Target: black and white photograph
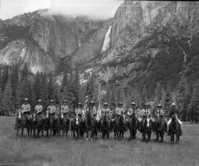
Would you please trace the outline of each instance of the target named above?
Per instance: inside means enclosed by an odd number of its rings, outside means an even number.
[[[0,0],[0,166],[199,166],[199,14],[199,1],[150,1],[118,0]]]

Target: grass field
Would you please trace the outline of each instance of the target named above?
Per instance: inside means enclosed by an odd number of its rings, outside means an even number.
[[[70,136],[66,137],[52,137],[48,138],[44,137],[40,138],[28,137],[26,131],[24,136],[17,137],[14,125],[15,120],[14,117],[0,117],[0,165],[10,165],[14,164],[18,165],[43,166],[111,166],[181,166],[199,166],[199,125],[193,124],[184,124],[184,133],[179,144],[170,145],[168,135],[163,143],[158,143],[154,141],[156,135],[152,134],[152,141],[148,143],[142,141],[140,133],[138,132],[136,141],[127,141],[129,134],[126,132],[124,140],[113,140],[113,134],[111,134],[111,139],[107,141],[103,141],[99,139],[92,142],[88,142],[84,139],[80,140],[73,140]]]

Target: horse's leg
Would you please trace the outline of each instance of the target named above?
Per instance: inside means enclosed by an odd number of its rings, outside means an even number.
[[[157,130],[156,133],[156,141],[159,141],[159,134]]]
[[[161,134],[161,142],[165,141],[164,140],[164,131],[162,131]]]
[[[16,132],[17,137],[19,132],[19,127],[17,125]]]
[[[22,126],[21,130],[21,134],[23,137],[23,133],[24,129]]]

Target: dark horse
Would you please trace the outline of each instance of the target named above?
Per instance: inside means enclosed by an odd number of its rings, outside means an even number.
[[[15,129],[16,127],[16,133],[17,137],[20,129],[21,129],[21,135],[23,135],[24,128],[26,127],[26,118],[24,114],[20,111],[17,111],[16,124]]]
[[[42,133],[43,136],[43,131],[45,130],[47,134],[47,138],[49,135],[51,127],[50,118],[49,112],[47,109],[45,117],[43,124]]]
[[[58,135],[58,132],[59,122],[57,113],[52,113],[54,114],[50,114],[50,123],[51,127],[50,134],[51,136],[53,132],[53,136]]]
[[[136,137],[137,130],[138,128],[139,122],[135,114],[132,114],[132,115],[129,120],[128,125],[129,130],[130,132],[130,136],[129,140],[137,138]]]
[[[82,121],[81,123],[81,119],[77,114],[74,119],[73,117],[71,120],[71,133],[73,134],[73,138],[77,138],[76,139],[80,137],[80,132]]]
[[[32,127],[34,135],[35,136],[37,130],[37,136],[39,136],[41,131],[42,131],[43,124],[43,120],[41,114],[33,113],[33,118]]]
[[[120,115],[122,116],[117,117],[114,123],[114,138],[123,138],[124,137],[125,125],[125,121],[124,116]]]
[[[154,126],[154,130],[156,133],[156,141],[159,141],[159,137],[161,140],[162,143],[164,139],[164,132],[166,132],[166,123],[163,119],[163,118],[160,117],[160,114],[157,114],[155,119]]]
[[[101,128],[102,135],[102,139],[106,139],[104,138],[109,139],[110,129],[110,122],[108,118],[108,115],[106,114],[104,115],[103,115],[100,128]]]
[[[59,134],[63,135],[62,136],[66,135],[67,136],[69,129],[69,117],[68,119],[67,115],[65,115],[62,111],[59,117]]]
[[[180,137],[180,125],[177,119],[177,115],[173,115],[171,119],[171,122],[169,128],[170,134],[171,140],[170,138],[171,143],[173,143],[175,138],[175,134],[176,136],[176,143],[179,143]]]
[[[92,141],[94,136],[98,137],[97,136],[97,122],[96,120],[92,115],[90,110],[86,112],[85,126],[86,138],[87,140],[91,140]]]
[[[147,117],[146,117],[144,121],[143,122],[141,131],[142,131],[143,140],[146,141],[144,140],[149,141],[151,140],[151,136],[153,124],[151,119]],[[147,135],[147,139],[146,137]]]

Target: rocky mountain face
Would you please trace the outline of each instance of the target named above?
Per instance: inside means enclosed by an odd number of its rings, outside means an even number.
[[[80,56],[77,58],[81,61],[82,57],[91,58],[97,53],[102,42],[105,33],[104,26],[102,21],[95,21],[89,20],[85,18],[72,18],[61,16],[52,16],[48,10],[42,10],[31,13],[27,13],[23,15],[17,16],[9,20],[1,21],[0,24],[0,55],[1,61],[8,64],[12,63],[19,62],[23,65],[26,62],[33,73],[36,73],[37,71],[44,72],[48,72],[55,71],[58,65],[60,60],[70,58],[72,54],[73,57]],[[100,32],[96,35],[94,33],[100,29]]]
[[[117,80],[121,81],[125,86],[142,86],[144,83],[152,93],[158,80],[163,85],[169,84],[173,87],[175,87],[179,80],[182,73],[186,74],[190,81],[197,79],[199,59],[199,50],[197,47],[199,40],[198,32],[199,20],[198,2],[190,2],[156,1],[158,2],[150,1],[125,1],[118,9],[113,20],[110,36],[110,48],[101,55],[102,58],[95,62],[98,64],[92,69],[97,72],[100,78],[106,82],[111,80],[114,82]]]
[[[53,16],[47,10],[43,10],[18,16],[11,19],[0,22],[0,55],[1,61],[8,63],[19,61],[22,63],[27,62],[32,72],[43,71],[49,72],[52,71],[63,71],[64,66],[69,65],[74,67],[77,62],[81,70],[81,76],[82,82],[85,82],[89,73],[94,73],[97,77],[106,82],[110,81],[114,82],[117,80],[121,81],[124,86],[139,86],[145,83],[152,92],[157,81],[164,84],[170,84],[175,86],[179,80],[181,74],[185,73],[190,80],[194,80],[197,78],[199,69],[199,50],[198,46],[199,40],[199,15],[199,2],[161,1],[130,1],[126,0],[118,9],[114,17],[106,21],[92,21],[85,18],[70,18],[62,16]]]

